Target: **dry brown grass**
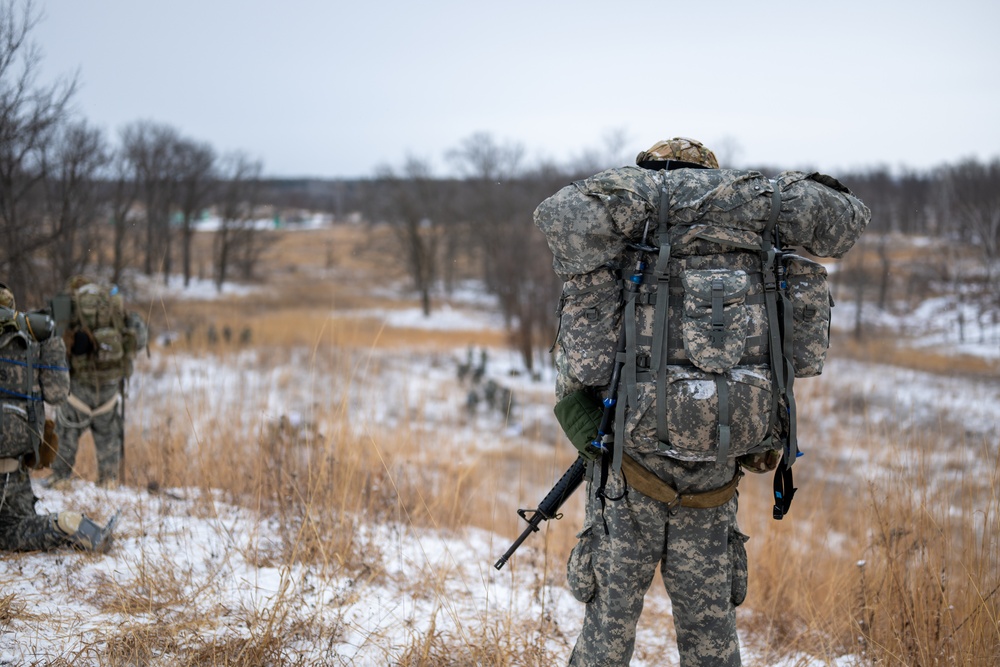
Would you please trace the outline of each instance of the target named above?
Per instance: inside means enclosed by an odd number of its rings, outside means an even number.
[[[366,272],[381,255],[352,227],[331,245],[329,235],[305,233],[282,236],[267,259],[271,267],[286,267],[264,295],[213,303],[173,302],[153,305],[161,326],[195,325],[197,336],[154,351],[143,372],[166,379],[179,374],[181,359],[203,358],[206,364],[245,364],[248,375],[287,368],[273,376],[277,390],[289,389],[305,375],[323,401],[307,407],[311,422],[300,428],[248,421],[262,399],[247,388],[236,402],[248,408],[209,416],[196,386],[169,396],[134,397],[134,401],[157,400],[159,420],[142,431],[130,421],[127,482],[160,493],[177,486],[201,500],[200,511],[212,516],[215,493],[274,520],[277,541],[250,540],[242,553],[252,563],[276,567],[307,563],[319,578],[350,576],[358,597],[371,585],[393,580],[385,565],[386,549],[362,529],[365,523],[381,522],[445,533],[473,526],[500,535],[486,568],[525,526],[514,509],[535,503],[574,460],[573,449],[556,439],[508,448],[479,449],[440,429],[430,443],[423,419],[428,407],[419,403],[399,407],[406,418],[390,428],[352,407],[345,391],[379,375],[385,354],[423,354],[504,343],[497,333],[393,329],[375,318],[351,317],[344,310],[410,306],[392,299],[369,296],[340,280],[301,280],[311,272]],[[792,660],[837,664],[850,654],[858,665],[992,665],[1000,656],[1000,508],[998,459],[985,450],[978,470],[944,468],[934,456],[933,440],[960,440],[961,423],[941,423],[947,434],[920,433],[875,423],[861,436],[844,428],[821,434],[824,447],[849,452],[850,468],[822,471],[807,461],[796,466],[800,491],[789,517],[779,522],[770,519],[770,475],[747,478],[741,487],[741,526],[750,536],[750,596],[739,612],[742,636],[762,664]],[[126,590],[107,578],[97,601],[103,609],[137,619],[97,638],[79,655],[60,658],[52,664],[155,665],[157,656],[169,655],[175,665],[336,664],[309,661],[296,651],[297,642],[332,647],[344,634],[340,624],[308,621],[292,613],[297,592],[285,589],[267,611],[239,609],[209,620],[187,610],[191,582],[168,568],[138,566],[136,584]],[[567,648],[575,639],[555,618],[523,619],[502,609],[453,631],[456,611],[447,603],[446,572],[428,571],[424,580],[400,583],[400,590],[438,603],[427,627],[411,627],[406,645],[386,649],[385,665],[552,665],[552,642]],[[563,567],[582,518],[582,493],[564,506],[565,519],[546,523],[505,569],[541,598],[544,585],[564,583]],[[997,370],[985,362],[910,351],[885,341],[840,341],[837,353],[938,372],[984,375]],[[928,452],[916,474],[866,477],[866,450],[888,446]],[[802,385],[800,413],[831,411],[863,416],[865,407]],[[250,344],[206,342],[203,328],[209,323],[254,331]],[[25,613],[19,601],[0,597],[0,621]],[[81,476],[94,478],[93,457],[85,443],[78,463]],[[337,256],[334,270],[325,266],[327,251]],[[257,434],[248,440],[231,435],[249,430]],[[825,481],[831,471],[851,478]],[[234,631],[215,634],[222,624]]]
[[[992,378],[1000,375],[1000,362],[977,356],[948,353],[932,349],[907,347],[904,341],[899,341],[892,333],[884,336],[871,336],[860,341],[845,335],[838,337],[835,342],[836,354],[868,362],[889,364],[942,375]]]
[[[816,470],[827,458],[797,464],[798,493],[790,515],[780,522],[767,520],[770,479],[751,478],[741,492],[741,524],[753,538],[749,543],[751,592],[742,617],[748,643],[764,656],[778,657],[800,653],[830,660],[835,656],[854,654],[861,664],[910,666],[950,664],[991,665],[1000,657],[1000,554],[995,547],[1000,537],[1000,499],[995,492],[1000,478],[996,453],[982,442],[967,445],[982,448],[979,467],[969,468],[944,462],[948,456],[939,443],[962,441],[961,421],[941,421],[939,431],[916,431],[893,424],[870,424],[861,440],[847,428],[822,433],[822,447],[847,452],[854,465],[847,471]],[[896,451],[886,459],[917,461],[885,472],[872,465],[868,449]],[[803,393],[800,415],[836,403],[835,399],[815,393]],[[822,478],[831,471],[839,476],[832,482]]]

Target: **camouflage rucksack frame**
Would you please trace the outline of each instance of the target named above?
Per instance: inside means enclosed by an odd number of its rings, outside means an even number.
[[[0,457],[24,457],[24,463],[29,467],[44,467],[50,464],[57,446],[52,421],[46,420],[43,399],[40,394],[37,373],[50,367],[41,363],[40,344],[51,336],[55,327],[51,319],[41,313],[23,313],[6,306],[0,306]],[[12,348],[21,348],[17,353]]]
[[[64,333],[71,370],[77,378],[97,384],[104,384],[127,378],[132,374],[134,357],[137,352],[137,343],[134,332],[127,326],[127,317],[122,296],[116,285],[108,285],[74,276],[68,284],[71,309],[69,323]],[[84,354],[72,354],[73,340],[80,331],[90,339],[90,351]]]
[[[537,207],[535,219],[553,251],[555,270],[565,279],[558,344],[570,352],[563,361],[571,376],[587,387],[605,388],[616,360],[622,360],[621,385],[615,407],[613,449],[603,462],[618,471],[626,433],[634,453],[691,461],[713,461],[736,457],[744,467],[757,473],[776,468],[780,451],[784,459],[775,476],[775,518],[783,517],[793,492],[790,468],[798,453],[793,379],[820,373],[829,341],[830,297],[823,266],[783,250],[782,239],[828,257],[845,254],[867,224],[870,214],[839,182],[821,175],[787,171],[772,181],[755,172],[720,170],[647,171],[628,167],[607,171],[563,189]],[[643,232],[653,222],[651,246]]]

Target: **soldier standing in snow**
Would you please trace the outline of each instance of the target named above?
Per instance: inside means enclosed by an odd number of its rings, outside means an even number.
[[[0,550],[13,551],[49,550],[69,545],[88,550],[105,550],[109,544],[114,521],[103,527],[77,512],[39,515],[35,511],[35,498],[28,470],[45,467],[50,463],[58,444],[54,438],[51,423],[45,419],[44,402],[54,405],[63,402],[68,394],[70,382],[63,341],[55,332],[55,325],[49,316],[39,313],[20,313],[16,311],[13,293],[6,285],[0,284],[0,427],[0,478],[3,487],[0,493]]]
[[[50,483],[58,483],[71,475],[76,459],[79,438],[89,428],[93,436],[98,467],[98,484],[109,485],[119,481],[124,445],[124,403],[127,379],[131,376],[135,354],[147,345],[148,331],[145,322],[135,311],[125,311],[122,296],[117,286],[82,277],[73,277],[69,282],[67,291],[71,302],[71,317],[64,336],[69,352],[68,356],[72,380],[70,394],[57,413],[56,430],[61,445],[58,459],[53,463]]]
[[[792,378],[819,375],[829,342],[829,295],[823,266],[785,251],[782,242],[824,257],[840,257],[852,246],[870,220],[870,211],[835,179],[817,173],[783,172],[774,180],[755,172],[720,169],[715,155],[698,141],[675,137],[638,154],[637,166],[612,169],[564,188],[536,208],[535,219],[554,254],[554,267],[564,282],[556,349],[556,417],[588,465],[585,523],[569,559],[566,578],[575,597],[586,604],[583,626],[569,661],[571,666],[608,667],[629,665],[644,597],[659,567],[671,601],[681,667],[736,667],[741,664],[735,614],[747,593],[746,536],[738,529],[736,488],[743,471],[776,471],[774,518],[782,518],[794,495],[790,470],[797,454]]]
[[[628,664],[634,648],[635,633],[644,598],[658,565],[670,596],[682,666],[729,667],[740,664],[732,591],[734,579],[746,580],[744,538],[737,528],[737,499],[731,492],[729,500],[714,508],[673,507],[640,493],[630,493],[616,502],[603,502],[588,488],[585,524],[568,565],[568,582],[576,597],[587,603],[583,627],[568,664],[575,666],[604,667]],[[643,462],[675,489],[684,493],[699,493],[727,487],[738,474],[737,466],[719,466],[714,463],[695,463],[654,456]],[[715,155],[696,141],[661,142],[639,156],[636,162],[671,161],[707,168],[719,168]],[[587,389],[570,373],[567,355],[586,353],[556,345],[557,398],[562,399],[575,390]],[[609,480],[606,494],[614,498],[622,494],[621,478]]]

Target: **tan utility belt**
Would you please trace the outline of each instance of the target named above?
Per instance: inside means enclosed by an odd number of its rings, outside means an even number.
[[[621,468],[628,484],[648,497],[665,503],[673,507],[678,505],[693,508],[711,508],[721,506],[727,502],[734,496],[743,473],[739,471],[728,484],[717,489],[700,493],[680,494],[656,475],[644,467],[627,454],[623,453],[622,464]]]
[[[17,471],[20,467],[20,459],[16,458],[0,458],[0,475]]]
[[[110,399],[98,407],[92,408],[75,395],[71,393],[67,398],[66,402],[79,412],[90,417],[100,416],[114,410],[118,403],[120,395],[116,394]]]

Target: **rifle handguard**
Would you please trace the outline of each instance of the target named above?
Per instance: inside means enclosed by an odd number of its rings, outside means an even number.
[[[597,460],[601,453],[600,449],[592,445],[597,437],[603,414],[603,408],[601,404],[592,394],[585,390],[579,390],[569,394],[555,404],[554,411],[555,415],[561,427],[569,439],[583,457],[589,461]]]

